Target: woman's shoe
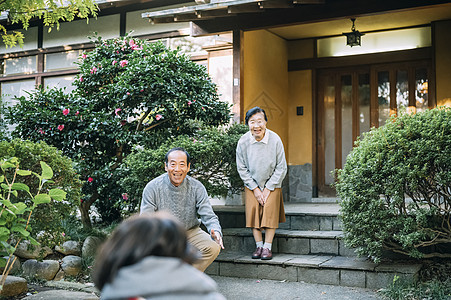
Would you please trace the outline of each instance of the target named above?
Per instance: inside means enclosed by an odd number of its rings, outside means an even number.
[[[272,251],[267,248],[263,248],[261,255],[261,259],[264,260],[271,260],[272,258]]]
[[[262,247],[257,247],[255,251],[254,251],[252,255],[252,259],[257,259],[261,258],[261,256],[263,249]]]

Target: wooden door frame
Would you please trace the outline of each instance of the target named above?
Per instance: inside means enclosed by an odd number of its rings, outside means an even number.
[[[335,149],[334,153],[335,157],[335,169],[341,168],[342,164],[342,111],[341,98],[342,76],[351,75],[352,91],[351,97],[352,105],[352,137],[353,143],[360,134],[359,121],[359,75],[368,73],[370,82],[370,127],[378,127],[379,110],[378,99],[378,72],[387,71],[389,75],[390,89],[390,115],[397,113],[396,85],[397,79],[397,71],[402,70],[407,71],[409,83],[415,83],[415,69],[426,68],[429,83],[431,83],[432,66],[430,61],[424,60],[416,61],[385,64],[340,68],[332,68],[317,70],[316,77],[318,82],[316,94],[315,119],[315,131],[314,142],[316,150],[314,160],[317,164],[313,168],[313,173],[316,177],[313,182],[317,185],[316,197],[322,190],[328,189],[325,184],[325,142],[324,91],[326,82],[330,82],[325,79],[329,76],[334,81],[335,93],[335,100],[334,105],[335,110],[334,127]],[[409,84],[409,106],[416,106],[415,92],[416,90],[415,84]],[[428,107],[435,107],[435,99],[428,94]],[[435,84],[432,81],[431,87]]]

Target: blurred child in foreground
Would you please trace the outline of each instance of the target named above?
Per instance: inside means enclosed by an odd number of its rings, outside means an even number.
[[[198,252],[187,243],[186,231],[177,220],[167,213],[158,212],[151,215],[147,214],[131,217],[118,226],[111,236],[103,245],[98,253],[93,274],[93,281],[101,292],[101,299],[222,299],[226,299],[217,292],[217,284],[210,278],[190,265],[198,259]]]

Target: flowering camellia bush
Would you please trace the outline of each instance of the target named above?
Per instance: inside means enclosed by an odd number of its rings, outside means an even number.
[[[26,97],[18,98],[18,104],[9,110],[6,117],[11,124],[18,124],[13,135],[35,141],[42,140],[60,149],[74,161],[84,183],[80,207],[83,224],[90,227],[89,208],[97,199],[96,206],[104,222],[110,222],[120,218],[120,206],[118,202],[123,201],[123,191],[116,183],[118,174],[116,170],[135,145],[147,148],[156,148],[168,139],[182,134],[191,135],[198,129],[188,125],[187,121],[196,119],[210,126],[217,126],[228,123],[230,118],[229,105],[218,100],[216,85],[211,80],[205,68],[193,62],[185,55],[177,51],[165,48],[162,43],[153,43],[127,37],[103,41],[99,36],[95,41],[95,50],[81,54],[79,64],[80,72],[74,83],[76,89],[68,95],[59,89],[40,90]]]
[[[436,108],[412,115],[406,114],[393,118],[382,127],[372,130],[356,143],[356,147],[350,153],[343,169],[338,171],[337,191],[341,199],[341,211],[346,245],[357,248],[360,254],[369,256],[378,261],[382,256],[384,249],[418,258],[423,257],[450,257],[451,229],[451,108]]]

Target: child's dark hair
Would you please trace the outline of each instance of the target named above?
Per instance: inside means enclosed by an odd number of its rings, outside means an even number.
[[[144,214],[129,218],[117,227],[110,238],[105,242],[98,252],[95,265],[93,272],[93,280],[100,291],[106,284],[112,282],[120,269],[126,266],[132,265],[137,263],[146,257],[151,256],[176,257],[190,264],[197,260],[197,251],[187,243],[186,231],[178,221],[169,214],[164,212],[158,212],[151,214]]]

